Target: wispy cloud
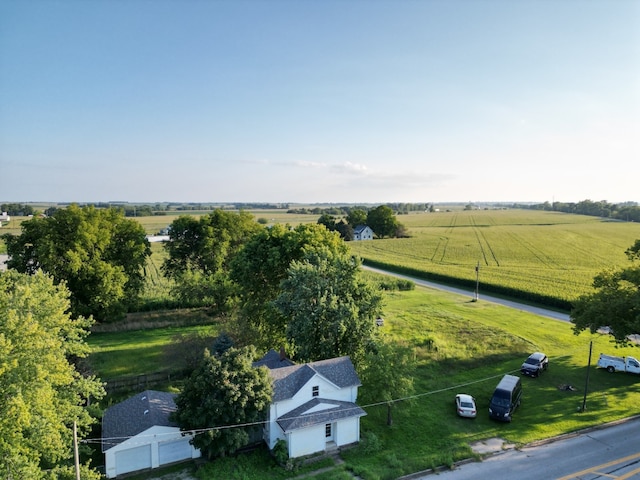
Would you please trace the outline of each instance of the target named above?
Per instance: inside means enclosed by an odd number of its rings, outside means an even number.
[[[337,173],[343,173],[361,175],[366,175],[369,173],[368,169],[366,165],[349,162],[346,162],[342,164],[335,164],[331,166],[332,170]]]

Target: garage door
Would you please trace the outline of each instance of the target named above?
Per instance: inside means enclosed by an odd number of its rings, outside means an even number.
[[[175,441],[159,443],[159,448],[158,452],[159,460],[159,464],[163,465],[187,459],[191,459],[192,455],[192,449],[189,443],[189,438],[185,438]]]
[[[151,445],[144,445],[138,447],[116,452],[115,456],[116,468],[116,475],[118,475],[144,469],[151,468]]]

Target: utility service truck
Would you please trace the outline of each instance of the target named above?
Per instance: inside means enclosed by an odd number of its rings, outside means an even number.
[[[597,363],[597,367],[606,369],[608,372],[613,373],[619,371],[640,374],[640,362],[636,359],[630,356],[622,357],[607,355],[601,353]]]

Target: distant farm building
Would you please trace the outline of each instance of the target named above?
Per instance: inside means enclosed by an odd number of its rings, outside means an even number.
[[[359,225],[354,228],[354,235],[353,240],[356,241],[373,240],[374,233],[372,229],[365,225]]]

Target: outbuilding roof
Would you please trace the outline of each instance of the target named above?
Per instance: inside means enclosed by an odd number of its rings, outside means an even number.
[[[169,420],[170,414],[176,410],[175,399],[176,394],[151,390],[147,390],[124,401],[109,407],[104,413],[102,421],[102,448],[103,452],[136,435],[154,426],[166,426],[177,427],[177,424]]]

